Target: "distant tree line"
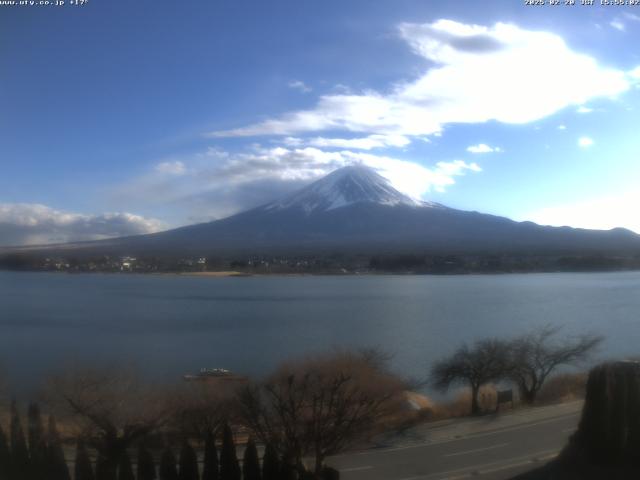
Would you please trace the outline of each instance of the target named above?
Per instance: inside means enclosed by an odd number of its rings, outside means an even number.
[[[587,254],[583,255],[529,254],[506,253],[502,254],[489,253],[467,254],[422,254],[409,253],[405,254],[396,254],[378,255],[370,257],[369,268],[375,272],[402,272],[439,274],[535,272],[572,271],[608,271],[640,269],[640,255],[602,255]]]
[[[46,257],[43,253],[17,252],[0,255],[0,269],[23,271],[113,272],[127,271],[140,273],[218,271],[236,270],[247,273],[285,273],[300,272],[321,274],[362,272],[379,273],[454,274],[479,273],[582,271],[640,270],[640,254],[586,254],[522,253],[515,252],[437,253],[412,252],[406,253],[366,254],[345,251],[341,253],[314,253],[279,255],[248,255],[214,256],[204,254],[200,256],[142,255],[124,269],[119,255],[63,254]]]

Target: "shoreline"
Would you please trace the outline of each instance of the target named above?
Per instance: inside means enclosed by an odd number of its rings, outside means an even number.
[[[79,274],[106,275],[147,276],[154,277],[168,276],[181,277],[220,278],[277,277],[353,277],[394,276],[407,277],[411,276],[418,277],[429,276],[433,277],[494,276],[519,275],[577,274],[582,274],[586,275],[597,274],[631,273],[639,273],[640,269],[600,270],[553,270],[476,272],[472,271],[466,272],[444,272],[440,273],[428,272],[373,272],[369,271],[365,272],[275,272],[271,273],[263,272],[256,273],[252,272],[232,271],[170,272],[104,271],[25,270],[0,269],[0,273],[41,273],[74,275]]]
[[[183,276],[206,277],[246,277],[253,276],[253,274],[245,272],[235,271],[204,271],[200,272],[174,272],[158,273],[155,275],[176,275]],[[137,273],[135,272],[121,272],[124,273]],[[147,274],[143,272],[140,274],[144,275]],[[151,273],[152,275],[155,273]]]
[[[233,271],[207,272],[183,272],[149,273],[152,275],[186,276],[201,277],[217,277],[221,278],[226,277],[366,277],[381,276],[421,277],[425,276],[440,277],[486,276],[525,275],[566,274],[586,274],[629,273],[640,273],[640,269],[631,269],[627,270],[600,270],[586,271],[582,270],[578,271],[519,271],[509,272],[505,271],[501,272],[456,272],[436,273],[430,272],[426,273],[416,272],[333,272],[319,273],[303,272],[257,273]],[[120,272],[127,274],[136,274],[136,272]],[[142,275],[147,275],[148,273],[138,273]],[[78,272],[81,273],[92,273],[90,272]]]

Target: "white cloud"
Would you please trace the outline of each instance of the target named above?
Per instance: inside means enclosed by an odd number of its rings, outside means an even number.
[[[306,85],[303,81],[297,80],[293,80],[288,83],[288,87],[294,89],[295,89],[303,93],[308,93],[312,91],[312,88]]]
[[[616,29],[616,30],[624,32],[626,29],[624,24],[620,21],[616,19],[612,21],[608,24],[613,28]]]
[[[285,147],[280,146],[268,148],[257,146],[244,152],[234,153],[213,149],[183,160],[186,174],[180,176],[170,175],[160,175],[155,171],[113,189],[113,199],[125,205],[141,205],[146,208],[162,207],[165,212],[170,208],[179,207],[182,211],[180,218],[189,218],[193,221],[202,221],[220,218],[272,201],[343,166],[359,163],[375,168],[379,173],[389,179],[395,188],[415,198],[420,198],[432,191],[442,192],[455,183],[456,178],[470,172],[480,172],[481,168],[477,163],[458,160],[438,162],[431,166],[426,166],[393,157],[344,149],[330,150],[298,145],[295,139],[289,139],[291,146]]]
[[[503,150],[499,147],[492,147],[484,143],[480,143],[480,144],[469,146],[466,150],[471,153],[477,154],[486,153],[499,153]]]
[[[6,203],[0,205],[0,245],[28,245],[104,239],[114,237],[150,233],[163,229],[165,226],[162,222],[129,213],[108,213],[96,215],[89,215],[56,210],[42,204]]]
[[[606,230],[619,227],[626,228],[640,233],[640,217],[629,214],[634,205],[640,204],[640,193],[636,191],[628,191],[617,195],[598,197],[573,203],[540,209],[522,216],[521,220],[530,220],[543,225],[564,226],[570,225],[574,227]]]
[[[582,114],[592,113],[593,109],[585,106],[580,106],[580,107],[576,109],[576,112]]]
[[[628,72],[628,75],[635,80],[640,80],[640,66],[638,66]]]
[[[411,162],[388,157],[362,153],[341,152],[345,166],[352,163],[361,163],[374,168],[383,176],[387,178],[395,188],[419,200],[431,191],[443,192],[450,186],[455,184],[455,177],[462,176],[468,171],[475,172],[482,172],[481,167],[474,162],[468,163],[462,160],[444,161],[437,162],[434,167],[427,167]]]
[[[586,148],[591,147],[594,143],[593,139],[589,137],[583,136],[578,139],[578,146],[582,148]]]
[[[403,23],[399,27],[400,35],[418,55],[429,61],[428,67],[418,78],[393,86],[387,94],[370,90],[359,93],[321,95],[314,109],[290,112],[263,122],[231,130],[212,132],[213,136],[289,135],[327,130],[338,130],[382,135],[421,136],[438,134],[445,125],[453,123],[478,123],[494,120],[506,123],[527,123],[543,118],[571,105],[579,106],[596,97],[613,97],[629,89],[629,80],[625,72],[600,65],[593,57],[572,51],[560,36],[547,32],[527,30],[512,24],[498,23],[491,27],[465,24],[449,20],[441,20],[428,24]],[[541,88],[551,77],[564,79],[552,88]]]
[[[186,173],[185,166],[183,162],[179,161],[166,161],[168,162],[163,162],[156,165],[155,170],[159,173],[163,174],[176,175],[182,175]]]
[[[556,128],[559,130],[565,130],[568,128],[563,124],[560,125]]]
[[[321,148],[340,148],[364,150],[369,150],[377,148],[394,147],[403,147],[409,144],[410,140],[406,137],[401,135],[374,135],[376,134],[365,137],[344,139],[345,138],[328,138],[322,137],[308,138],[286,137],[284,140],[285,145],[297,147],[302,146],[311,146]]]

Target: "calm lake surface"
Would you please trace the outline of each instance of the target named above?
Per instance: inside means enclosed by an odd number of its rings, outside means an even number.
[[[0,362],[15,390],[31,389],[48,373],[69,364],[103,364],[110,361],[131,362],[155,379],[171,380],[204,367],[222,367],[250,375],[265,374],[285,358],[335,347],[381,346],[394,353],[393,368],[412,377],[424,377],[431,362],[455,349],[462,342],[495,335],[509,337],[546,323],[562,325],[567,334],[594,331],[608,336],[599,357],[608,358],[640,354],[640,272],[589,274],[528,274],[524,275],[281,277],[224,278],[175,276],[30,273],[0,272]]]

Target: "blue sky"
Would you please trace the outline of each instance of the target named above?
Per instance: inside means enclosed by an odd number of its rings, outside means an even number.
[[[158,1],[90,0],[82,6],[0,6],[0,245],[97,238],[150,231],[219,218],[271,200],[348,163],[371,164],[406,193],[455,207],[548,224],[598,228],[621,226],[640,231],[640,218],[634,210],[640,202],[637,121],[640,98],[640,7],[528,6],[516,0],[439,2],[418,0],[338,1]]]

